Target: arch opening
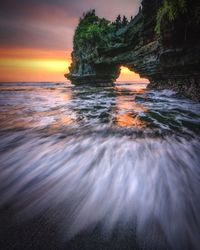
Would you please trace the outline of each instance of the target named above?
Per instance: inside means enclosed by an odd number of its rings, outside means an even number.
[[[129,68],[125,66],[121,66],[120,69],[120,73],[119,77],[118,77],[116,82],[126,82],[143,83],[147,83],[148,85],[149,81],[149,80],[145,78],[141,78],[139,74],[138,74],[133,71],[129,70]]]

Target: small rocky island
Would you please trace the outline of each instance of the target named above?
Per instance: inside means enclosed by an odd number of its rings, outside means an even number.
[[[73,42],[72,63],[69,69],[69,73],[65,75],[73,84],[78,85],[90,84],[104,86],[108,86],[113,84],[119,76],[120,72],[120,67],[124,66],[137,73],[142,77],[146,78],[150,81],[149,88],[160,89],[166,88],[175,90],[182,94],[195,100],[200,100],[200,0],[143,0],[141,6],[137,15],[129,20],[124,16],[123,18],[119,15],[115,21],[111,22],[103,18],[99,18],[93,9],[86,13],[80,19],[78,27],[76,29]]]

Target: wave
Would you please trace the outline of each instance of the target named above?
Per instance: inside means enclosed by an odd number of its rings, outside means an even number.
[[[198,139],[187,140],[179,137],[153,138],[132,138],[128,136],[104,136],[95,133],[91,135],[61,136],[52,135],[47,137],[28,136],[16,138],[16,145],[7,143],[7,147],[1,155],[1,170],[0,183],[1,205],[11,203],[20,214],[32,216],[46,212],[50,208],[54,211],[63,211],[58,221],[63,227],[67,239],[91,227],[101,225],[102,231],[111,232],[117,226],[136,228],[137,237],[149,237],[149,242],[154,240],[146,234],[152,232],[168,243],[172,249],[182,249],[186,246],[190,246],[190,249],[198,249],[200,242],[200,199],[199,195],[200,189],[200,171],[199,167],[200,157],[199,153],[200,143]],[[9,140],[13,142],[13,135]]]

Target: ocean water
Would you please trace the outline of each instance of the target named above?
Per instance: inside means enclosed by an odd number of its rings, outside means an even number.
[[[79,87],[60,82],[56,83],[1,83],[0,88],[0,207],[11,206],[16,215],[18,221],[29,220],[39,215],[46,216],[56,222],[63,237],[67,242],[86,231],[99,230],[105,237],[109,237],[114,231],[119,230],[121,235],[125,232],[132,232],[132,237],[137,237],[138,244],[142,244],[142,249],[200,249],[200,104],[179,96],[174,92],[168,90],[162,91],[155,91],[146,89],[146,84],[126,83],[118,83],[113,87],[104,88],[87,86]]]

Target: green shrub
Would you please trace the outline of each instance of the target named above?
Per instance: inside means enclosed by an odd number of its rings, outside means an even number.
[[[83,47],[89,45],[87,44],[96,45],[102,45],[106,44],[106,35],[113,31],[114,29],[113,25],[110,22],[103,18],[99,18],[95,13],[95,9],[90,11],[84,14],[82,18],[80,18],[78,27],[76,29],[74,37],[74,46],[78,48],[79,47]]]
[[[171,23],[172,22],[181,14],[185,13],[187,10],[187,0],[164,0],[162,5],[160,8],[157,13],[156,22],[155,32],[159,35],[160,35],[161,31],[161,23],[164,17],[168,19]]]

